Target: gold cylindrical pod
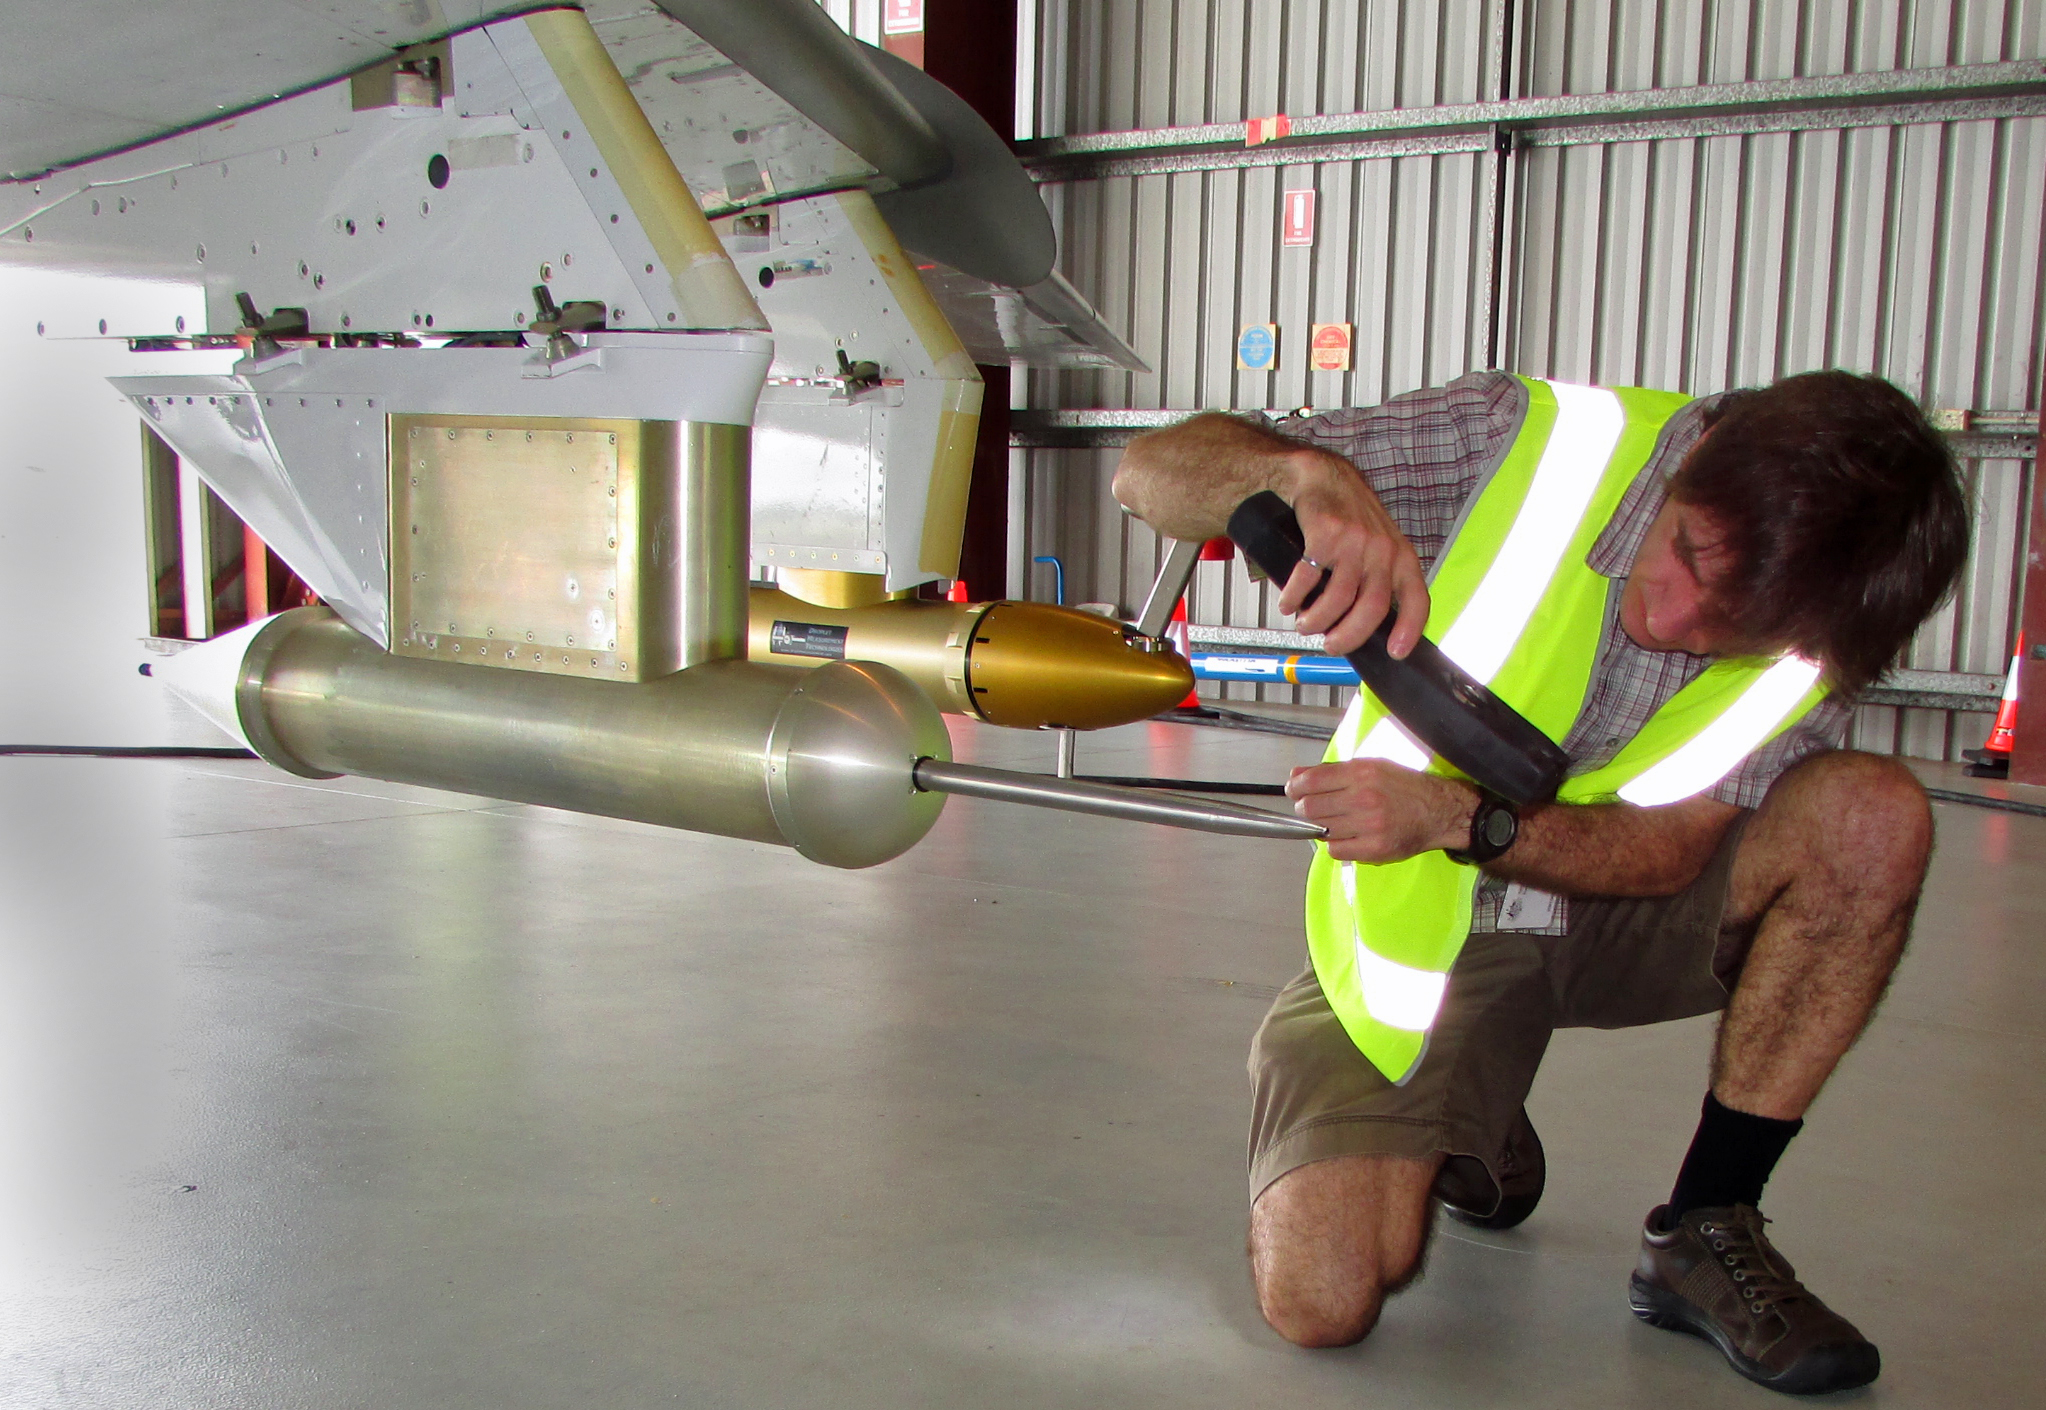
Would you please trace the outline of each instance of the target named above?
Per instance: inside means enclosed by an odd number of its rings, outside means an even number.
[[[282,613],[248,642],[234,689],[234,711],[252,748],[276,766],[309,778],[353,774],[791,846],[813,860],[840,867],[866,867],[898,855],[926,834],[942,808],[942,797],[917,791],[913,769],[920,758],[950,759],[949,740],[932,702],[899,672],[871,662],[841,662],[810,671],[741,660],[712,661],[641,684],[487,668],[389,654],[321,607]]]
[[[1121,622],[1067,608],[1032,602],[950,603],[904,599],[845,609],[819,606],[766,587],[751,592],[750,655],[756,661],[804,665],[839,659],[885,662],[913,680],[940,709],[1009,727],[1098,729],[1148,718],[1179,704],[1193,688],[1191,668],[1180,654],[1137,636]]]

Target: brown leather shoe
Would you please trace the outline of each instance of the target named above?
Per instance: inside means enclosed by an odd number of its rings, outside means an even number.
[[[1449,1155],[1438,1175],[1432,1191],[1450,1217],[1467,1226],[1493,1230],[1511,1229],[1525,1220],[1537,1206],[1545,1188],[1545,1154],[1540,1140],[1523,1106],[1507,1137],[1506,1146],[1499,1158],[1497,1183],[1481,1161],[1469,1155]]]
[[[1692,1333],[1712,1341],[1740,1374],[1773,1390],[1810,1395],[1861,1386],[1875,1379],[1881,1369],[1878,1349],[1804,1287],[1764,1234],[1765,1217],[1749,1205],[1691,1210],[1669,1232],[1661,1232],[1664,1206],[1651,1213],[1644,1230],[1638,1268],[1630,1282],[1630,1304],[1636,1316],[1656,1327]]]

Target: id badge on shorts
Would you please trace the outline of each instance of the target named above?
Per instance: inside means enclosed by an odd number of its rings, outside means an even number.
[[[1560,898],[1556,895],[1515,882],[1508,884],[1500,904],[1498,925],[1502,931],[1523,930],[1543,930],[1553,925],[1558,915]]]

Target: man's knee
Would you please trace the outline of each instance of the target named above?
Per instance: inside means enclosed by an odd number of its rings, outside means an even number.
[[[1420,1269],[1431,1218],[1429,1190],[1440,1161],[1356,1155],[1317,1162],[1291,1171],[1261,1193],[1251,1212],[1250,1253],[1262,1313],[1276,1332],[1298,1346],[1319,1348],[1351,1345],[1363,1339],[1377,1322],[1384,1298],[1409,1283]]]
[[[1915,776],[1896,758],[1843,750],[1815,756],[1781,776],[1764,801],[1755,838],[1781,847],[1793,840],[1817,868],[1864,882],[1881,879],[1908,880],[1915,890],[1931,848],[1933,829],[1928,797]]]

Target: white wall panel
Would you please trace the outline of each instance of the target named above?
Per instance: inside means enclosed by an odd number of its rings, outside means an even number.
[[[1491,153],[1408,156],[1077,180],[1055,186],[1067,271],[1154,364],[1155,374],[1033,374],[1032,407],[1276,407],[1362,405],[1487,364],[1493,200],[1502,198],[1506,237],[1500,364],[1530,374],[1711,392],[1825,365],[1879,373],[1933,407],[2036,411],[2045,362],[2046,118],[2009,118],[1521,148],[1501,193]],[[1041,0],[1037,132],[1074,134],[1472,101],[1497,97],[1503,0]],[[1521,0],[1511,65],[1517,94],[1587,93],[2039,58],[2046,50],[2046,0]],[[1137,606],[1157,559],[1151,534],[1121,518],[1107,492],[1114,451],[1031,451],[1023,460],[1029,551],[1063,556],[1074,596]],[[2014,630],[2031,462],[1987,459],[1963,465],[1979,513],[1977,542],[1960,595],[1920,633],[1907,664],[1927,669],[2002,672]],[[1987,717],[1869,709],[1857,728],[1867,745],[1941,757],[1980,743]],[[1194,598],[1202,620],[1283,626],[1239,566],[1203,565]],[[1309,323],[1354,322],[1353,371],[1315,375],[1304,368]],[[1306,251],[1278,244],[1281,193],[1296,185],[1319,192],[1319,241]],[[1232,344],[1243,323],[1281,324],[1281,363],[1273,373],[1236,372]]]

